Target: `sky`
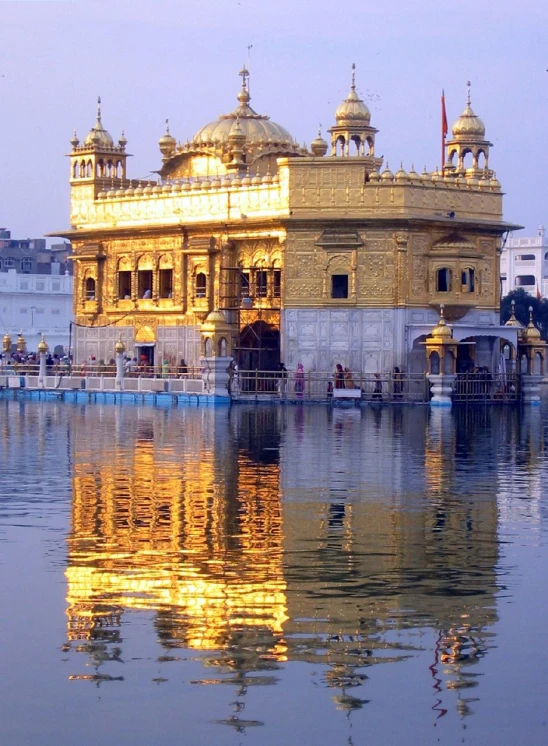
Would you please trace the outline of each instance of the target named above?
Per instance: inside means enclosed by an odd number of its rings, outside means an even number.
[[[128,143],[130,178],[145,178],[162,164],[157,142],[169,117],[171,133],[183,143],[204,125],[236,107],[242,62],[250,66],[251,107],[287,128],[299,142],[311,143],[321,123],[323,132],[334,123],[334,111],[349,91],[352,62],[356,63],[356,86],[372,112],[371,124],[377,128],[376,153],[387,159],[394,172],[403,161],[404,168],[433,169],[440,165],[440,95],[444,88],[449,126],[466,106],[466,81],[471,80],[472,107],[486,124],[486,136],[494,144],[489,161],[504,189],[504,220],[525,226],[521,235],[535,234],[539,222],[548,223],[545,183],[548,161],[545,144],[548,118],[548,54],[546,50],[547,0],[392,0],[339,3],[332,0],[101,0],[0,0],[0,224],[18,238],[35,237],[69,228],[69,141],[75,129],[82,140],[95,122],[97,95],[101,95],[103,124],[116,140],[124,128]]]

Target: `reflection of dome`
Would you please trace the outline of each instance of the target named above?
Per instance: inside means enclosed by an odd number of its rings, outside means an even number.
[[[470,94],[470,83],[468,83],[468,87],[467,104],[465,110],[453,125],[452,132],[454,137],[485,137],[485,126],[483,122],[473,111],[471,107]]]
[[[298,148],[289,132],[283,127],[271,121],[268,116],[256,113],[249,105],[250,96],[247,87],[248,72],[244,67],[240,73],[242,77],[242,88],[238,95],[239,105],[229,114],[220,116],[217,120],[206,125],[197,132],[193,139],[193,144],[197,145],[210,144],[221,145],[227,142],[230,132],[235,120],[239,120],[240,127],[247,140],[247,145],[251,147],[261,144],[272,146],[281,145],[284,149],[297,150]]]
[[[101,120],[101,100],[99,96],[98,100],[97,119],[96,123],[85,138],[84,144],[87,146],[94,145],[110,147],[113,147],[113,140],[110,134],[103,128]]]
[[[352,79],[351,90],[346,99],[340,105],[337,109],[335,114],[337,125],[350,125],[354,123],[364,123],[369,124],[371,116],[369,109],[359,97],[355,89],[355,63],[352,66]]]

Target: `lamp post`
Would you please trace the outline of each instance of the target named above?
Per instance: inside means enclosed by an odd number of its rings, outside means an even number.
[[[45,388],[46,384],[46,361],[47,355],[49,348],[46,342],[43,333],[42,338],[38,345],[39,361],[39,369],[38,384],[39,388]]]
[[[126,346],[124,344],[120,335],[118,340],[115,345],[116,361],[116,373],[115,386],[116,390],[123,391],[124,369],[124,354],[126,350]]]

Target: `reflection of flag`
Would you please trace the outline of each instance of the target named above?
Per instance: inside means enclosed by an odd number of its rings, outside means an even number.
[[[537,282],[536,296],[538,300],[541,300],[542,298],[541,291],[540,293],[539,287]]]

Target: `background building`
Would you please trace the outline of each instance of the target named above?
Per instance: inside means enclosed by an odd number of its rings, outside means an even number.
[[[535,237],[509,237],[502,248],[500,265],[501,281],[501,292],[503,297],[513,290],[520,288],[535,296],[548,297],[548,240],[544,226],[540,224]]]
[[[57,244],[48,250],[45,239],[12,239],[10,231],[2,228],[0,232],[0,327],[3,333],[8,332],[12,338],[14,351],[17,335],[21,332],[26,340],[28,351],[35,352],[42,333],[46,338],[52,353],[62,354],[68,347],[72,319],[73,283],[71,262],[66,260],[71,251],[70,243]]]

